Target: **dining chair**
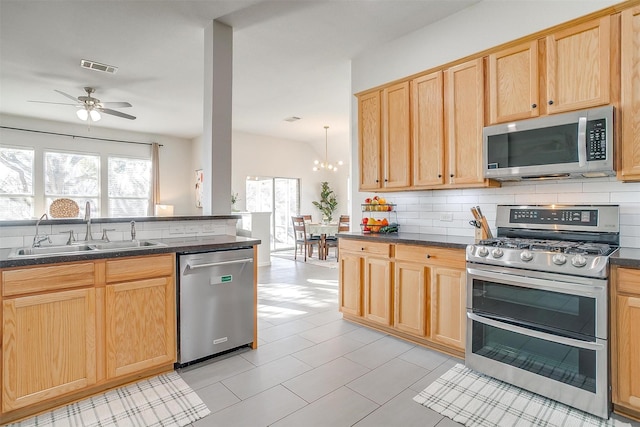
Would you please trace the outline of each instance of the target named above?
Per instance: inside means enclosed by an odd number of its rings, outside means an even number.
[[[325,242],[325,260],[328,255],[329,248],[334,247],[336,254],[336,261],[338,258],[338,240],[336,236],[327,236]],[[350,217],[347,215],[341,215],[338,224],[338,232],[348,232],[350,229]]]
[[[312,222],[312,215],[301,215],[304,219],[305,222],[308,223]],[[314,237],[310,232],[307,237],[309,238],[313,238]],[[317,238],[319,238],[319,236],[314,236]]]
[[[313,254],[313,246],[316,245],[319,253],[321,249],[320,244],[320,238],[310,237],[307,234],[305,224],[304,216],[292,216],[292,220],[295,240],[294,260],[297,260],[297,255],[299,246],[304,252],[304,260],[307,261],[307,254],[310,258]]]

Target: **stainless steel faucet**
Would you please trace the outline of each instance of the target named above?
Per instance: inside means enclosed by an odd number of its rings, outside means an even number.
[[[39,233],[39,226],[40,222],[44,219],[48,220],[49,219],[47,213],[45,213],[37,220],[36,225],[36,230],[32,245],[32,247],[40,247],[41,242],[46,241],[50,242],[51,244],[51,240],[49,236],[47,235],[40,236]]]
[[[91,231],[91,218],[90,207],[90,203],[91,202],[87,201],[85,207],[85,215],[84,220],[86,221],[87,225],[86,233],[85,237],[85,241],[93,241],[93,239]]]

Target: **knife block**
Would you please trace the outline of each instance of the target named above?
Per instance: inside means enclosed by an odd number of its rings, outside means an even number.
[[[474,228],[475,230],[475,241],[477,244],[480,240],[484,240],[488,238],[487,234],[484,230],[483,228]]]

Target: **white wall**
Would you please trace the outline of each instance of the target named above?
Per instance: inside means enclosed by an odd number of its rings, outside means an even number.
[[[301,183],[301,205],[300,210],[302,214],[311,213],[315,221],[321,219],[320,213],[311,202],[319,200],[321,181],[328,181],[338,198],[338,214],[344,214],[348,213],[347,186],[348,167],[344,167],[335,173],[312,172],[313,159],[320,159],[324,156],[314,151],[309,144],[301,142],[239,132],[233,132],[232,145],[232,192],[238,193],[240,200],[236,207],[240,210],[245,210],[245,182],[247,176],[299,178]],[[193,142],[195,153],[201,141],[196,138]],[[194,158],[194,169],[198,169],[200,162],[199,158]]]
[[[561,1],[503,1],[485,0],[466,9],[455,15],[403,37],[364,53],[352,61],[352,92],[356,93],[466,56],[570,20],[617,3],[609,0]],[[470,206],[480,205],[495,233],[495,213],[497,204],[539,204],[554,203],[577,204],[584,203],[619,204],[621,208],[621,245],[631,247],[640,247],[640,183],[621,183],[612,178],[547,182],[543,184],[519,183],[504,184],[502,188],[457,190],[443,190],[384,193],[387,201],[398,204],[398,218],[401,231],[454,235],[473,236],[475,230],[467,223],[471,219]],[[355,220],[359,219],[362,200],[373,193],[358,193],[358,179],[352,181],[353,198],[351,202]],[[352,158],[357,159],[357,99],[352,101]],[[440,221],[441,213],[451,213],[454,221]],[[358,177],[358,163],[354,161],[351,168],[351,176]]]
[[[0,125],[10,127],[91,137],[150,143],[157,142],[163,145],[159,150],[161,202],[165,204],[173,204],[175,208],[174,215],[188,215],[193,213],[189,208],[191,199],[188,194],[192,184],[193,171],[191,169],[191,144],[189,140],[168,136],[122,131],[92,126],[89,131],[86,124],[77,124],[48,121],[24,117],[5,115],[0,115]],[[151,147],[147,145],[127,144],[78,138],[74,139],[67,137],[4,129],[0,129],[0,144],[13,146],[43,147],[75,151],[106,154],[114,151],[133,156],[150,157]],[[42,206],[36,206],[36,212],[44,211]]]

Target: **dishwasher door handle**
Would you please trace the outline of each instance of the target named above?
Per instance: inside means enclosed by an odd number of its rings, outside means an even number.
[[[212,267],[228,265],[252,263],[254,259],[242,259],[238,260],[222,261],[218,262],[201,264],[192,265],[188,263],[186,264],[186,268],[190,269],[194,269]]]

